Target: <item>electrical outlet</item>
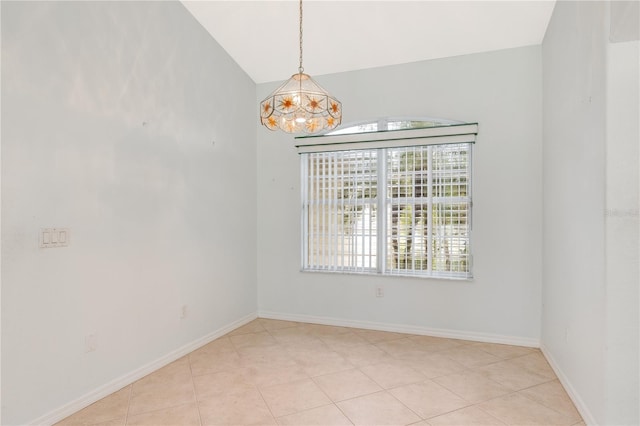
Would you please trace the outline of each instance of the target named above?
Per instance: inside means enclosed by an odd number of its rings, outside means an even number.
[[[186,305],[182,305],[180,313],[180,319],[186,319],[188,315],[188,306]]]
[[[377,297],[384,297],[384,288],[381,286],[376,286],[375,291],[376,298]]]
[[[95,333],[91,333],[85,336],[85,353],[92,352],[97,350],[97,339]]]

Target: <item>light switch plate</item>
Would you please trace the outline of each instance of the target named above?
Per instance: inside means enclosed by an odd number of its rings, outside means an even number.
[[[70,228],[42,228],[40,231],[40,237],[39,239],[41,248],[45,248],[68,247],[70,240]]]

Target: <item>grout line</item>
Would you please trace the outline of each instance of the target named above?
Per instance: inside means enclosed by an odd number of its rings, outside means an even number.
[[[189,369],[192,387],[193,394],[195,402],[195,406],[198,414],[198,418],[199,424],[201,426],[203,425],[202,417],[200,411],[200,407],[198,398],[197,393],[195,387],[195,383],[191,362],[191,353],[186,355],[189,366]]]
[[[310,379],[319,390],[327,397],[328,401],[333,404],[335,405],[335,402],[327,393],[314,379],[314,377],[311,377]],[[326,373],[329,374],[334,374],[332,373]],[[322,377],[320,376],[314,376],[317,377]],[[349,371],[347,370],[342,370],[345,371]]]
[[[330,402],[332,403],[322,405],[315,407],[309,408],[289,414],[277,417],[273,417],[276,419],[286,417],[297,414],[309,412],[309,411],[324,407],[333,406],[348,420],[351,425],[354,425],[353,421],[338,407],[336,402]]]
[[[489,416],[495,419],[499,422],[505,425],[507,425],[507,423],[497,417],[481,407],[479,405],[487,401],[483,401],[482,403],[479,403],[472,406],[480,410]],[[498,396],[497,398],[493,398],[495,399],[499,398]],[[489,401],[492,399],[488,400]]]
[[[403,406],[416,415],[419,419],[424,420],[426,420],[426,418],[422,416],[409,407],[395,396],[394,394],[385,389],[384,392],[385,392],[395,399],[397,401]]]
[[[128,422],[129,418],[129,413],[132,399],[133,395],[133,383],[129,385],[129,396],[127,406],[127,410],[125,416],[125,420],[124,425],[126,426]]]
[[[355,425],[354,421],[341,409],[337,403],[333,403],[333,404],[352,425]]]
[[[270,414],[273,420],[277,423],[276,418],[271,408],[267,402],[259,386],[255,385],[258,392],[265,405],[269,411]]]
[[[562,388],[565,393],[564,389],[557,378],[546,382],[523,389],[514,392],[514,394],[518,394],[534,402],[543,406],[564,416],[568,418],[571,417],[567,414],[558,410],[555,408],[548,405],[543,401],[539,401],[528,395],[521,392],[529,389],[553,382],[553,381],[557,381]],[[567,395],[567,397],[574,408],[576,412],[580,418],[577,422],[583,421],[582,417],[573,403]]]

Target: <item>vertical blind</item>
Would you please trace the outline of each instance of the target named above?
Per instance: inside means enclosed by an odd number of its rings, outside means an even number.
[[[386,184],[388,196],[386,202],[388,214],[386,232],[387,249],[386,270],[389,274],[455,277],[470,277],[470,259],[471,161],[471,144],[454,144],[403,148],[399,149],[387,149],[387,177]]]
[[[448,143],[444,144],[302,153],[303,269],[307,270],[462,278],[471,278],[471,143]]]
[[[377,207],[376,203],[377,183],[377,162],[378,152],[374,150],[330,152],[303,155],[303,170],[307,169],[304,195],[305,225],[307,239],[305,262],[305,269],[329,270],[374,271],[377,267]]]

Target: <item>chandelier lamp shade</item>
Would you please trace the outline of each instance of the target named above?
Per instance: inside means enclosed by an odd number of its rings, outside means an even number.
[[[311,134],[333,129],[342,122],[342,104],[313,80],[304,70],[302,66],[302,0],[299,0],[300,16],[299,25],[299,42],[300,52],[298,73],[294,75],[260,103],[260,122],[270,130],[280,130],[290,133],[304,133]]]

